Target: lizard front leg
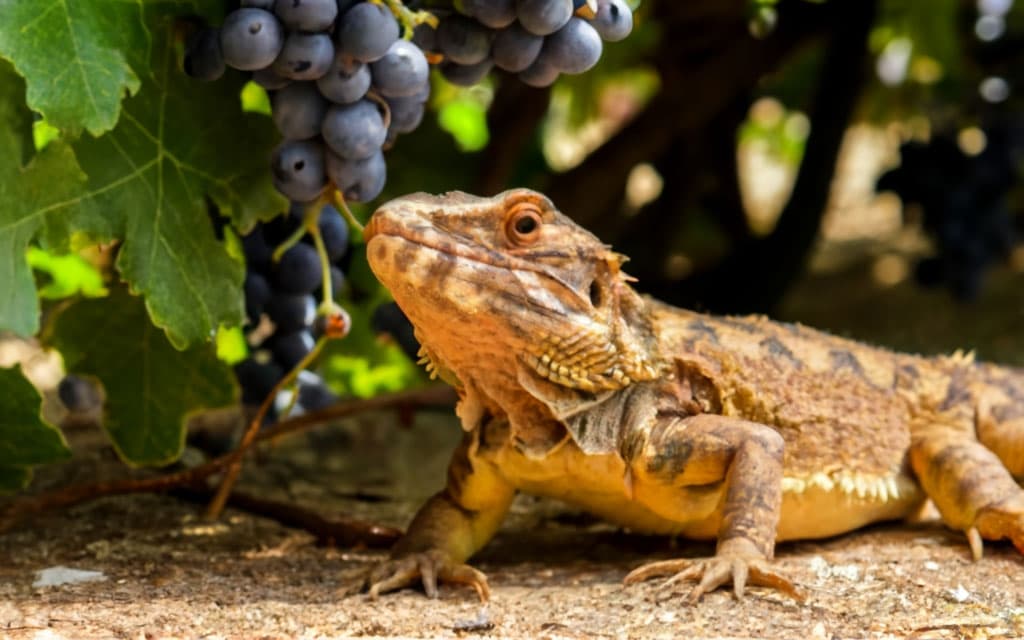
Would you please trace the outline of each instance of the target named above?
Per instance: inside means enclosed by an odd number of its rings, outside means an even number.
[[[914,471],[929,497],[933,500],[947,525],[966,533],[974,558],[980,559],[983,548],[982,539],[996,540],[1008,539],[1024,554],[1024,492],[997,455],[976,440],[970,431],[949,426],[916,429],[911,445],[910,458]]]
[[[393,547],[390,558],[371,570],[364,583],[371,597],[408,586],[420,580],[428,597],[437,597],[437,580],[474,586],[482,602],[489,598],[489,589],[485,574],[464,563],[491,539],[499,527],[514,496],[515,490],[491,465],[471,456],[478,433],[469,433],[456,450],[450,462],[446,487],[427,501],[417,513],[404,536]]]
[[[702,560],[683,559],[650,563],[631,572],[624,581],[629,584],[657,576],[672,576],[665,586],[683,581],[698,580],[690,595],[691,602],[731,580],[737,597],[741,597],[747,583],[775,588],[795,598],[802,598],[793,584],[770,566],[781,509],[784,441],[776,431],[766,425],[718,415],[703,414],[685,418],[662,421],[655,425],[641,451],[629,462],[636,499],[645,502],[646,492],[656,497],[648,504],[657,511],[664,504],[666,488],[676,492],[674,512],[717,525],[717,549],[714,557]],[[701,503],[697,495],[721,496],[713,504]]]

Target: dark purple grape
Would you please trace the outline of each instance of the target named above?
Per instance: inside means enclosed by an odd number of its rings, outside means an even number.
[[[59,383],[57,387],[58,397],[67,410],[72,413],[86,413],[95,411],[101,407],[103,399],[100,389],[89,379],[73,374],[67,374]]]
[[[329,261],[334,262],[344,256],[348,249],[349,241],[349,230],[347,222],[337,209],[330,205],[325,205],[321,210],[318,221],[318,225],[321,237],[324,243]]]
[[[276,266],[274,277],[274,287],[279,291],[287,293],[304,294],[312,293],[320,286],[322,279],[321,267],[318,254],[314,248],[304,243],[298,243],[287,250],[282,256],[280,261]]]
[[[265,222],[261,227],[265,239],[269,246],[275,248],[288,239],[302,226],[302,219],[305,203],[292,203],[288,213],[277,216]]]
[[[284,44],[284,30],[275,16],[270,12],[256,8],[241,8],[227,15],[220,31],[222,53],[224,60],[227,65],[240,70],[256,70],[269,66],[279,54]]]
[[[405,98],[391,98],[387,100],[390,110],[390,121],[389,130],[399,133],[408,133],[416,129],[422,120],[425,109],[424,101],[419,99],[417,95]]]
[[[340,104],[347,104],[355,102],[364,97],[370,87],[372,78],[369,67],[364,63],[348,59],[343,56],[337,56],[325,75],[317,80],[317,85],[322,95],[331,101]]]
[[[412,325],[404,313],[394,301],[379,305],[374,311],[371,320],[371,325],[376,332],[385,333],[391,336],[407,356],[414,361],[418,360],[420,345],[416,339]]]
[[[337,0],[277,0],[274,9],[275,13],[289,29],[297,31],[314,32],[328,30],[333,24],[338,13],[338,5]]]
[[[531,33],[517,23],[512,25],[508,28],[498,32],[493,43],[493,56],[494,64],[503,70],[515,73],[525,70],[536,60],[544,42],[544,38]]]
[[[278,292],[272,295],[266,303],[265,310],[270,320],[274,323],[276,332],[281,333],[289,333],[311,327],[316,317],[317,302],[313,295],[307,294],[293,294]]]
[[[553,33],[565,26],[575,11],[572,0],[516,0],[516,8],[517,18],[524,28],[537,35],[545,36]]]
[[[294,82],[275,93],[271,99],[273,119],[283,137],[290,140],[301,140],[313,137],[320,133],[322,123],[328,111],[328,103],[319,92],[315,83],[309,82]]]
[[[298,395],[297,404],[303,409],[307,411],[316,411],[327,408],[339,402],[340,398],[336,395],[321,381],[314,383],[300,383],[298,390]]]
[[[338,11],[337,14],[339,17],[344,15],[351,7],[358,3],[362,2],[364,0],[337,0]]]
[[[545,39],[541,54],[543,60],[563,73],[574,74],[582,73],[593,67],[601,57],[603,43],[596,30],[584,19],[573,17],[562,29]]]
[[[436,32],[435,28],[426,23],[421,23],[414,28],[412,43],[418,46],[423,52],[434,52],[438,51]]]
[[[273,152],[271,165],[274,185],[280,192],[293,201],[304,202],[312,201],[322,193],[327,184],[325,171],[323,146],[318,142],[302,140],[304,141],[287,141],[277,147]]]
[[[472,86],[480,82],[490,71],[494,65],[492,59],[488,58],[478,63],[470,65],[465,65],[448,62],[441,63],[440,70],[443,76],[451,83],[460,86]]]
[[[500,29],[508,26],[516,20],[515,0],[463,0],[463,8],[466,14],[473,17],[487,28]]]
[[[364,2],[355,5],[345,13],[336,28],[337,51],[341,54],[363,62],[372,62],[383,56],[400,35],[398,23],[395,18],[386,7],[368,2]]]
[[[204,81],[215,81],[222,76],[226,68],[220,42],[220,33],[218,29],[212,28],[202,28],[190,37],[186,46],[183,66],[186,74],[193,78]]]
[[[347,200],[353,202],[365,202],[375,198],[382,192],[386,179],[386,165],[382,151],[379,150],[370,157],[358,160],[347,160],[332,153],[327,154],[327,169],[328,175]]]
[[[257,226],[249,234],[241,238],[243,248],[243,252],[246,259],[246,266],[248,270],[262,273],[266,273],[270,266],[273,250],[266,240],[264,233],[264,226]]]
[[[275,91],[283,88],[291,84],[292,80],[288,78],[279,75],[270,67],[254,71],[251,80],[268,91]]]
[[[334,60],[334,47],[329,36],[322,33],[309,34],[303,33],[292,33],[287,36],[281,52],[274,62],[272,68],[278,75],[295,80],[316,80],[328,72]]]
[[[621,41],[629,35],[633,27],[633,17],[629,7],[623,0],[598,0],[598,9],[595,17],[591,24],[603,40],[610,42]]]
[[[327,144],[334,152],[343,157],[353,159],[367,158],[378,151],[386,138],[386,130],[380,113],[376,104],[365,99],[350,105],[335,105],[329,109],[323,121],[322,134]]]
[[[400,39],[393,43],[385,55],[370,65],[374,85],[380,94],[386,97],[403,97],[413,95],[429,80],[429,66],[425,56],[418,46],[408,41]]]
[[[307,329],[285,334],[275,334],[270,340],[270,347],[277,364],[287,371],[296,367],[302,360],[314,348],[315,342],[311,334]]]
[[[244,283],[245,306],[247,318],[250,325],[254,326],[258,324],[265,307],[271,296],[271,290],[269,285],[264,277],[258,273],[250,271],[246,273],[246,277]]]
[[[279,366],[271,362],[263,363],[251,357],[234,366],[235,375],[242,390],[242,402],[247,405],[260,405],[270,393],[278,382],[284,377],[285,371]]]
[[[529,67],[518,74],[520,81],[530,86],[539,88],[549,86],[555,82],[559,75],[558,69],[539,56],[537,60]]]
[[[479,63],[489,56],[491,41],[491,31],[474,20],[457,14],[442,19],[437,30],[437,43],[440,50],[448,61],[468,65]]]

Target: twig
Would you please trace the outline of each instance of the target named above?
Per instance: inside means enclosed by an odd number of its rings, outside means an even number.
[[[321,336],[313,347],[291,371],[278,381],[262,403],[250,422],[240,442],[234,451],[228,454],[229,459],[226,471],[219,487],[205,513],[205,518],[214,519],[219,517],[223,510],[227,499],[241,471],[241,459],[247,449],[255,442],[264,418],[281,390],[292,383],[301,371],[305,369],[312,363],[322,350],[329,338]]]
[[[318,543],[347,547],[363,546],[371,548],[389,548],[401,534],[400,530],[355,519],[343,517],[327,518],[311,510],[288,503],[260,498],[243,492],[233,491],[228,498],[227,505],[253,514],[269,518],[287,526],[303,529],[315,535]],[[194,502],[206,502],[212,497],[212,492],[198,489],[180,488],[173,491],[173,495]]]
[[[345,218],[349,225],[362,233],[364,231],[364,227],[350,210],[345,200],[344,194],[339,190],[335,189],[330,192],[332,202]]]
[[[18,518],[55,508],[71,506],[107,496],[163,491],[180,487],[198,485],[207,478],[224,468],[234,460],[236,452],[231,452],[191,469],[149,478],[133,478],[73,486],[14,500],[0,509],[0,532],[10,527]],[[343,402],[320,410],[285,420],[258,432],[254,441],[259,442],[300,431],[344,417],[370,411],[399,407],[418,407],[451,405],[455,399],[454,391],[449,387],[437,386]]]

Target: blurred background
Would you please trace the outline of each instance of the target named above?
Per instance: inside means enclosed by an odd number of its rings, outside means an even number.
[[[1024,8],[1011,0],[824,0],[695,0],[684,2],[645,0],[638,8],[635,31],[627,40],[607,47],[597,68],[579,77],[563,77],[552,89],[533,89],[497,75],[471,90],[436,84],[432,117],[392,152],[386,197],[413,191],[465,190],[486,196],[516,185],[544,190],[560,209],[632,258],[626,270],[638,279],[637,288],[677,305],[718,313],[767,313],[907,350],[926,352],[976,349],[983,357],[1024,364],[1024,260],[1021,167],[1024,138],[1021,96]],[[356,301],[373,290],[355,267],[350,275]]]

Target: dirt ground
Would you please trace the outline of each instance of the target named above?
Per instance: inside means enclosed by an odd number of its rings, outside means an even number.
[[[828,541],[781,545],[777,562],[810,596],[802,604],[756,587],[739,603],[728,591],[715,592],[695,606],[685,603],[680,592],[660,591],[656,582],[624,588],[620,581],[629,570],[651,559],[711,554],[714,545],[631,535],[552,502],[521,497],[502,531],[474,562],[490,579],[493,600],[482,606],[469,588],[443,587],[439,600],[428,600],[419,590],[408,590],[376,600],[340,594],[358,574],[383,557],[383,552],[319,547],[310,534],[232,509],[215,524],[200,520],[196,505],[167,496],[141,495],[106,499],[33,518],[0,536],[0,637],[16,639],[87,638],[501,637],[520,638],[1024,638],[1024,561],[1010,545],[990,544],[982,561],[973,563],[963,539],[934,522],[880,526]],[[265,450],[246,467],[242,490],[306,506],[324,514],[343,513],[401,527],[420,501],[441,485],[446,456],[459,427],[444,413],[421,414],[412,428],[399,426],[397,416],[384,412],[293,437]],[[75,462],[41,474],[40,486],[122,474],[126,471],[93,434],[78,433]],[[102,573],[102,579],[56,586],[33,586],[42,570],[59,566]]]

